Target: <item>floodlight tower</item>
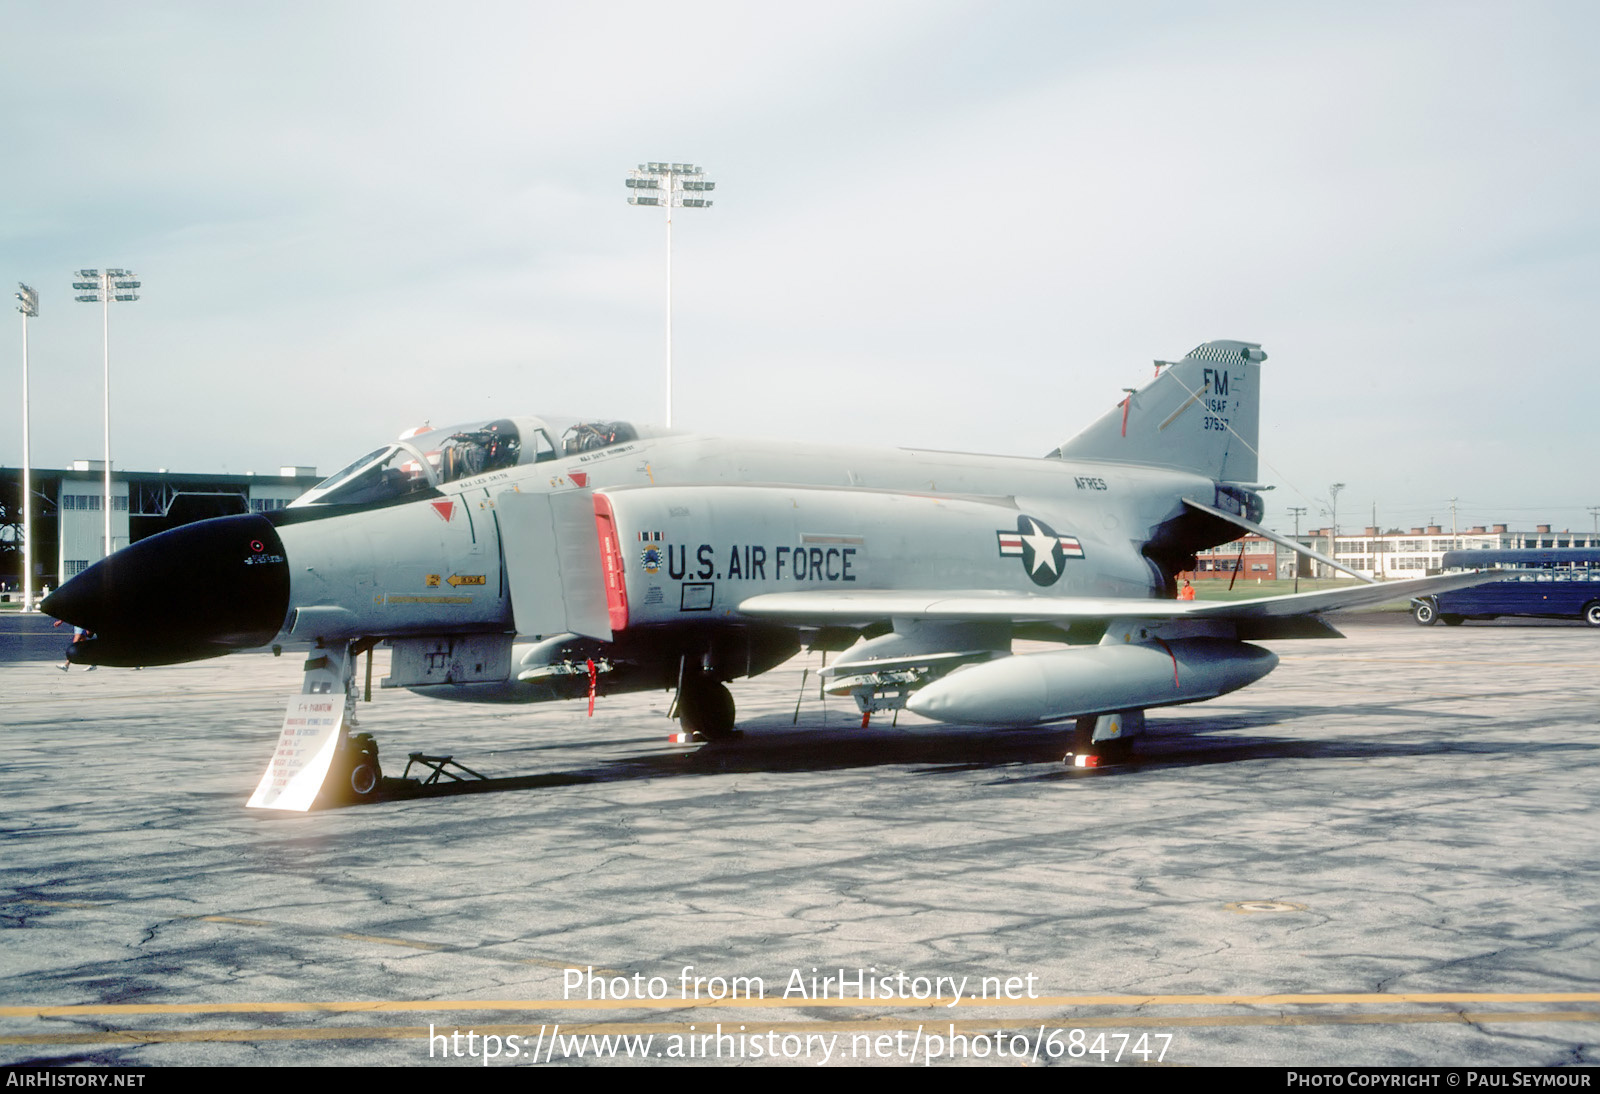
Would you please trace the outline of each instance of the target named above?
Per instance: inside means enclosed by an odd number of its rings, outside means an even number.
[[[714,202],[702,196],[715,188],[715,182],[706,180],[701,166],[682,163],[648,162],[639,165],[624,182],[630,191],[628,201],[631,205],[664,207],[666,214],[667,242],[666,413],[665,426],[672,425],[672,336],[671,241],[672,209],[677,208],[710,208]]]
[[[24,573],[22,612],[31,612],[33,599],[32,569],[31,480],[31,464],[29,403],[28,319],[38,317],[38,291],[19,281],[19,291],[14,294],[18,301],[17,310],[23,315],[22,404],[23,419],[22,426],[23,459],[22,494],[23,569]]]
[[[73,282],[73,287],[81,293],[74,298],[80,302],[101,302],[103,306],[104,381],[103,386],[104,460],[103,498],[104,526],[103,557],[111,555],[113,548],[111,514],[112,502],[111,479],[111,458],[109,432],[109,305],[111,301],[130,302],[140,299],[135,290],[142,286],[131,271],[115,268],[108,268],[102,271],[95,269],[83,269],[75,272],[79,280]]]

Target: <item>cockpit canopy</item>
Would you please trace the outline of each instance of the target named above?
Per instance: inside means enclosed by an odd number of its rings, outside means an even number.
[[[319,505],[375,505],[426,493],[436,493],[446,484],[522,465],[559,459],[638,439],[639,431],[626,421],[578,421],[564,430],[558,448],[549,423],[536,418],[494,420],[441,429],[424,426],[403,434],[399,440],[368,453],[334,474],[291,503],[291,507]]]

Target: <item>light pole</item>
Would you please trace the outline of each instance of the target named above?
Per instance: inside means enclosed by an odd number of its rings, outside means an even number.
[[[1381,527],[1376,517],[1376,503],[1375,498],[1372,503],[1371,526],[1375,529],[1374,536],[1370,541],[1372,569],[1374,580],[1387,580],[1382,571],[1382,565],[1385,542],[1381,533]]]
[[[1295,517],[1295,527],[1294,538],[1297,545],[1299,541],[1300,516],[1306,512],[1306,507],[1289,507],[1288,511]],[[1300,555],[1296,552],[1291,560],[1294,567],[1294,592],[1298,593],[1298,581],[1300,566]]]
[[[1336,560],[1337,512],[1337,496],[1344,489],[1346,484],[1339,483],[1329,485],[1329,493],[1330,499],[1328,512],[1331,522],[1328,557]]]
[[[22,611],[26,613],[32,610],[33,595],[31,547],[32,543],[31,508],[31,465],[29,401],[28,319],[38,316],[38,291],[19,281],[19,291],[14,294],[18,302],[17,310],[23,315],[22,399],[23,420],[22,425],[23,459],[22,497],[23,565],[24,575]]]
[[[702,167],[682,163],[648,162],[639,165],[624,182],[630,191],[628,201],[631,205],[663,207],[666,212],[667,244],[666,402],[666,427],[672,425],[672,332],[671,241],[672,209],[677,208],[710,208],[714,202],[702,196],[686,196],[690,194],[702,195],[715,189],[715,182],[705,180]]]
[[[73,282],[73,287],[81,293],[74,298],[80,302],[101,302],[103,307],[104,380],[103,385],[104,467],[103,489],[104,529],[103,558],[113,552],[111,512],[112,502],[111,479],[111,457],[109,427],[109,305],[111,301],[130,302],[138,300],[139,296],[133,291],[142,286],[130,271],[108,267],[104,272],[94,269],[82,269],[75,273],[79,280]]]

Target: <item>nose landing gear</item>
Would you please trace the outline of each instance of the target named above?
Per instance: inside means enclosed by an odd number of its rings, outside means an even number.
[[[376,797],[383,778],[379,761],[378,748],[372,735],[368,733],[359,733],[347,736],[342,756],[344,777],[341,781],[342,788],[356,801],[370,801]]]

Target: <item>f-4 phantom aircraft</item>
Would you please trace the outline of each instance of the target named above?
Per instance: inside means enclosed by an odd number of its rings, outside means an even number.
[[[75,577],[44,601],[44,611],[94,633],[69,649],[74,662],[144,667],[196,660],[272,643],[304,643],[313,650],[279,749],[279,791],[296,777],[294,733],[343,738],[357,655],[382,640],[394,649],[387,685],[464,701],[535,701],[670,688],[681,727],[713,741],[735,733],[735,707],[726,683],[773,669],[804,646],[842,652],[824,671],[828,691],[853,698],[864,715],[903,708],[942,721],[1019,727],[1076,719],[1072,762],[1089,766],[1125,754],[1150,708],[1207,700],[1260,680],[1278,659],[1254,640],[1341,637],[1321,613],[1442,592],[1481,579],[1458,575],[1235,602],[1177,600],[1176,575],[1194,566],[1194,552],[1252,532],[1338,565],[1263,528],[1257,452],[1260,346],[1220,340],[1199,346],[1045,458],[914,450],[885,451],[695,435],[614,422],[515,418],[412,433],[367,453],[279,512],[208,519],[134,543]],[[1060,650],[1012,654],[1015,638],[1054,640]],[[376,786],[376,766],[355,765],[356,791]],[[271,767],[253,804],[270,803]]]

